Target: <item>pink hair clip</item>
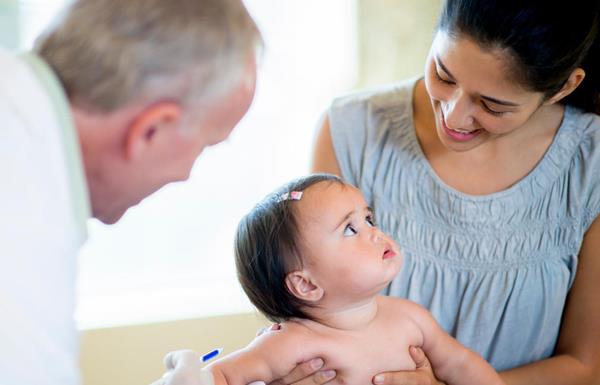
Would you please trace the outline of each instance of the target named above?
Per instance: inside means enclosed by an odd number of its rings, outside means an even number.
[[[300,200],[303,194],[303,192],[301,191],[290,191],[292,192],[288,192],[281,194],[279,198],[278,197],[278,202],[289,200]]]

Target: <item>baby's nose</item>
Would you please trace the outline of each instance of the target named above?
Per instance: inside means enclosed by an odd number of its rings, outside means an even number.
[[[374,243],[376,243],[382,240],[383,238],[383,234],[378,228],[374,228],[371,234],[371,238]]]

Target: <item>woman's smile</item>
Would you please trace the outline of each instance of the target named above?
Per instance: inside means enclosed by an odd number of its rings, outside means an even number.
[[[459,142],[467,142],[478,136],[484,130],[480,129],[476,129],[471,131],[449,128],[447,124],[444,116],[443,111],[440,111],[438,117],[439,115],[439,122],[440,126],[445,134],[452,140]]]

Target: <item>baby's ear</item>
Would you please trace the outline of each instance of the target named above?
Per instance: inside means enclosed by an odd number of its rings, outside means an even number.
[[[317,302],[323,297],[324,291],[322,288],[313,281],[308,273],[304,271],[294,271],[287,274],[285,281],[288,290],[296,297],[307,302]]]

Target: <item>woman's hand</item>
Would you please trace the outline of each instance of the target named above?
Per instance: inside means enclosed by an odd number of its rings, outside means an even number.
[[[411,346],[409,352],[416,365],[416,370],[412,371],[390,372],[378,374],[373,379],[373,384],[378,385],[443,385],[444,383],[439,381],[435,376],[433,370],[429,361],[425,355],[422,349]]]
[[[324,384],[334,379],[336,374],[334,370],[317,371],[325,364],[321,358],[316,358],[299,365],[290,373],[286,376],[269,384],[270,385],[319,385]]]
[[[324,361],[320,358],[315,358],[306,362],[299,364],[294,370],[284,377],[270,383],[269,385],[319,385],[324,384],[332,380],[336,375],[334,370],[317,371],[324,366]],[[258,331],[257,336],[280,329],[280,324],[274,324],[267,328]]]

